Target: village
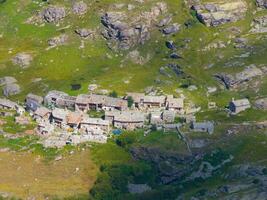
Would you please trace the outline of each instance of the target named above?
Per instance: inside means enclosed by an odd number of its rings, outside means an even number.
[[[176,98],[172,95],[147,95],[144,93],[128,93],[123,97],[113,97],[105,95],[93,94],[81,94],[77,96],[70,96],[63,92],[54,90],[49,92],[45,97],[39,96],[31,93],[26,96],[24,106],[7,99],[0,99],[0,109],[7,110],[15,110],[17,114],[16,123],[27,123],[27,118],[23,117],[25,113],[29,114],[36,123],[35,133],[42,137],[42,144],[46,147],[62,147],[68,144],[76,145],[85,142],[91,142],[106,143],[110,133],[119,134],[123,130],[132,131],[138,129],[144,129],[146,135],[153,129],[158,130],[179,131],[179,127],[181,127],[182,123],[189,124],[192,131],[199,132],[205,132],[211,135],[214,131],[214,122],[208,121],[196,122],[195,113],[201,110],[199,107],[189,107],[185,105],[185,97]],[[229,104],[229,113],[234,115],[251,107],[249,100],[245,99],[236,100],[232,99]],[[100,113],[100,117],[90,117],[89,112],[95,112]],[[184,119],[182,122],[176,119]]]

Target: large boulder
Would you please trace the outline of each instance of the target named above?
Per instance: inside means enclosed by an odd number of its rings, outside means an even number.
[[[256,0],[256,2],[257,6],[263,8],[267,8],[267,0]]]
[[[255,101],[255,107],[258,109],[263,110],[267,110],[267,98],[262,98]]]
[[[93,31],[89,29],[83,28],[79,28],[81,29],[76,29],[75,32],[77,34],[81,37],[83,38],[87,38],[94,33],[93,32]]]
[[[57,22],[61,20],[66,17],[66,12],[64,7],[56,6],[51,6],[47,8],[42,12],[42,17],[45,21],[50,23],[53,22]]]
[[[62,34],[62,35],[57,36],[49,39],[48,41],[48,45],[52,47],[53,47],[65,44],[68,39],[68,36],[66,34]]]
[[[177,33],[180,29],[180,25],[176,23],[174,24],[173,24],[163,29],[162,32],[167,35],[172,34],[173,34]]]
[[[82,15],[86,14],[87,10],[88,9],[87,4],[82,1],[78,1],[80,2],[75,2],[73,5],[72,10],[74,14],[78,15]]]
[[[31,55],[27,53],[19,53],[13,57],[12,60],[12,61],[14,65],[18,65],[22,67],[28,67],[33,59]]]
[[[12,84],[6,84],[3,89],[3,93],[5,97],[6,95],[6,97],[18,94],[21,92],[20,86],[19,85],[15,83],[10,83]]]
[[[226,0],[219,0],[214,2],[202,3],[198,1],[197,1],[193,4],[192,9],[196,11],[198,19],[203,23],[208,26],[216,26],[230,22],[235,22],[243,18],[247,12],[248,8],[247,4],[245,0],[238,0],[234,1]]]
[[[18,81],[13,77],[8,76],[0,78],[0,86],[4,86],[8,84],[16,83]]]

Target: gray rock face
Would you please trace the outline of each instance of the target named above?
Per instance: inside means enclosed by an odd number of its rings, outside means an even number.
[[[64,7],[52,6],[51,6],[47,8],[43,11],[42,16],[45,21],[50,23],[53,22],[57,22],[61,20],[66,17],[66,12]]]
[[[144,12],[137,16],[129,18],[125,12],[118,12],[114,11],[110,12],[106,12],[101,18],[101,21],[105,28],[102,33],[104,37],[108,40],[108,44],[110,48],[115,49],[127,50],[133,47],[138,44],[143,44],[150,39],[150,33],[153,26],[153,22],[157,21],[157,18],[161,15],[165,13],[167,8],[165,3],[156,3],[156,5],[151,8],[150,11]]]
[[[49,46],[53,47],[65,44],[68,39],[68,36],[64,34],[62,34],[62,35],[54,37],[49,39],[48,42]]]
[[[218,74],[214,76],[219,79],[225,86],[227,89],[234,88],[238,87],[239,86],[245,82],[247,82],[256,77],[262,76],[263,75],[263,71],[255,66],[256,65],[252,65],[248,66],[241,72],[234,74],[236,75],[226,74]]]
[[[180,25],[176,23],[174,24],[173,24],[163,29],[162,32],[167,35],[172,34],[173,34],[177,33],[180,29]]]
[[[239,20],[242,19],[247,11],[248,7],[246,1],[242,0],[231,1],[229,0],[220,0],[216,1],[202,4],[197,1],[193,4],[192,9],[196,11],[198,19],[203,23],[208,26],[216,26],[230,22],[234,22]]]
[[[80,2],[75,2],[73,5],[72,10],[74,14],[78,15],[82,15],[86,14],[87,10],[88,9],[87,4],[82,1],[78,1]]]
[[[258,7],[267,8],[267,0],[256,0],[256,3]]]
[[[4,96],[8,97],[9,96],[15,95],[20,93],[21,90],[19,85],[15,83],[10,83],[12,84],[6,84],[3,89],[3,92]]]
[[[75,32],[76,33],[81,37],[84,38],[86,38],[93,34],[93,31],[89,29],[83,28],[79,29],[76,29]]]
[[[18,65],[22,67],[28,67],[33,59],[31,55],[26,53],[18,53],[14,58],[13,56],[12,61],[14,65]]]
[[[251,25],[252,29],[249,31],[252,33],[267,33],[267,15],[263,16],[261,16],[254,19]]]
[[[255,107],[258,109],[263,110],[267,110],[267,98],[261,98],[263,99],[259,99],[255,101]]]

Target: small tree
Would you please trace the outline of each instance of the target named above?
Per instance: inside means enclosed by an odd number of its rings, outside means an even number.
[[[128,107],[131,108],[134,103],[134,101],[132,97],[133,96],[129,96],[127,97]]]
[[[111,97],[117,98],[118,96],[117,92],[116,91],[112,91],[109,95]]]

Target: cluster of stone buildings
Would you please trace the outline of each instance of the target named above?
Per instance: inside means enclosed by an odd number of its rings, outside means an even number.
[[[37,123],[37,132],[42,135],[48,135],[58,130],[68,133],[72,133],[80,135],[85,139],[101,142],[105,142],[112,127],[120,129],[132,130],[145,127],[148,125],[175,125],[175,118],[184,114],[184,98],[175,98],[171,95],[164,95],[158,96],[146,95],[143,93],[128,93],[124,98],[117,98],[103,95],[93,94],[81,94],[77,96],[70,96],[64,92],[52,90],[44,97],[32,94],[27,94],[25,101],[25,109],[17,104],[7,99],[0,99],[0,109],[6,109],[15,110],[22,114],[26,110],[31,113],[32,117]],[[248,99],[233,100],[229,104],[229,109],[232,114],[236,114],[251,107]],[[214,129],[213,123],[209,122],[198,123],[193,122],[190,127],[196,131],[212,133]],[[91,118],[88,114],[91,110],[104,112],[103,118]],[[131,98],[131,105],[128,103]]]

